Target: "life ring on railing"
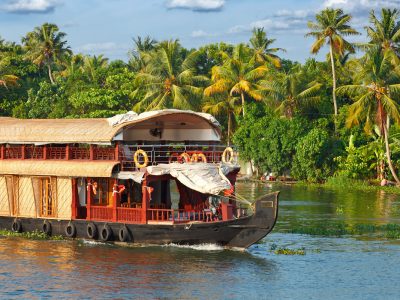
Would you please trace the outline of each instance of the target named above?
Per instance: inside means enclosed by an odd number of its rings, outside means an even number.
[[[169,158],[168,162],[170,163],[174,162],[174,158],[177,162],[180,162],[180,157],[178,153],[172,153]]]
[[[234,153],[232,148],[230,147],[228,147],[223,151],[222,156],[222,162],[227,163],[231,163],[233,160]],[[229,156],[229,160],[228,158]]]
[[[142,149],[138,149],[135,153],[134,155],[134,159],[135,165],[137,168],[142,168],[147,166],[149,161],[147,153],[143,150]],[[139,162],[139,155],[143,156],[144,162],[142,163]]]
[[[204,154],[200,152],[201,153],[194,153],[191,158],[191,162],[198,162],[200,158],[203,163],[207,163],[207,159],[205,155]]]
[[[181,162],[185,162],[187,163],[191,161],[190,155],[188,153],[184,152],[185,153],[180,154],[179,158],[181,159]]]

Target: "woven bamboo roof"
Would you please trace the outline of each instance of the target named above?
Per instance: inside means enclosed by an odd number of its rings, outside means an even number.
[[[53,161],[49,160],[45,161],[15,160],[2,160],[0,163],[0,174],[5,175],[15,175],[38,176],[49,176],[82,177],[111,177],[114,166],[120,162],[110,161],[77,162],[75,161],[59,161],[61,160]]]
[[[23,143],[27,144],[32,143],[110,143],[113,139],[123,128],[144,125],[149,126],[156,122],[163,121],[163,118],[169,120],[173,117],[178,125],[181,119],[189,120],[190,119],[192,123],[200,128],[213,128],[220,134],[219,124],[211,115],[189,111],[183,111],[171,109],[148,112],[138,114],[131,112],[127,114],[119,115],[108,119],[104,118],[90,119],[20,119],[5,117],[0,117],[0,143]]]

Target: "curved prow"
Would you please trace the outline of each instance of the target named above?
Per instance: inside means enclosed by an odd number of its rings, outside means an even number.
[[[240,226],[241,230],[226,246],[233,247],[246,248],[257,242],[266,236],[274,227],[277,219],[278,213],[278,202],[279,192],[275,192],[263,196],[255,201],[255,210],[254,214],[250,217],[248,223]]]

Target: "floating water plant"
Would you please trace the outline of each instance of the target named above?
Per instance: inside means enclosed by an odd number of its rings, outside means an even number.
[[[19,233],[7,230],[0,230],[0,236],[11,237],[21,237],[29,239],[40,240],[61,240],[65,239],[61,236],[57,235],[53,236],[49,236],[44,233],[39,231],[27,232]]]
[[[272,252],[276,253],[274,254],[281,255],[305,255],[306,253],[304,248],[295,249],[283,248],[278,248]]]

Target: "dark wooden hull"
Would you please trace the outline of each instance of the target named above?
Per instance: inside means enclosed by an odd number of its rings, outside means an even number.
[[[75,230],[74,238],[89,238],[88,233],[88,226],[94,224],[97,232],[92,239],[107,241],[111,242],[124,240],[129,243],[162,245],[171,243],[192,245],[197,244],[212,243],[224,246],[231,247],[246,248],[265,237],[273,228],[276,222],[278,210],[278,192],[266,195],[257,200],[255,204],[255,213],[251,216],[239,218],[234,220],[213,222],[195,222],[183,224],[126,224],[107,222],[80,220],[72,220],[74,221],[34,218],[0,217],[0,228],[11,230],[16,219],[20,223],[22,232],[48,230],[49,226],[43,229],[45,221],[51,224],[49,234],[56,235],[67,236],[66,227],[72,224]],[[110,234],[104,239],[105,233],[103,228],[107,227]],[[122,240],[121,236],[121,231],[125,232]]]

